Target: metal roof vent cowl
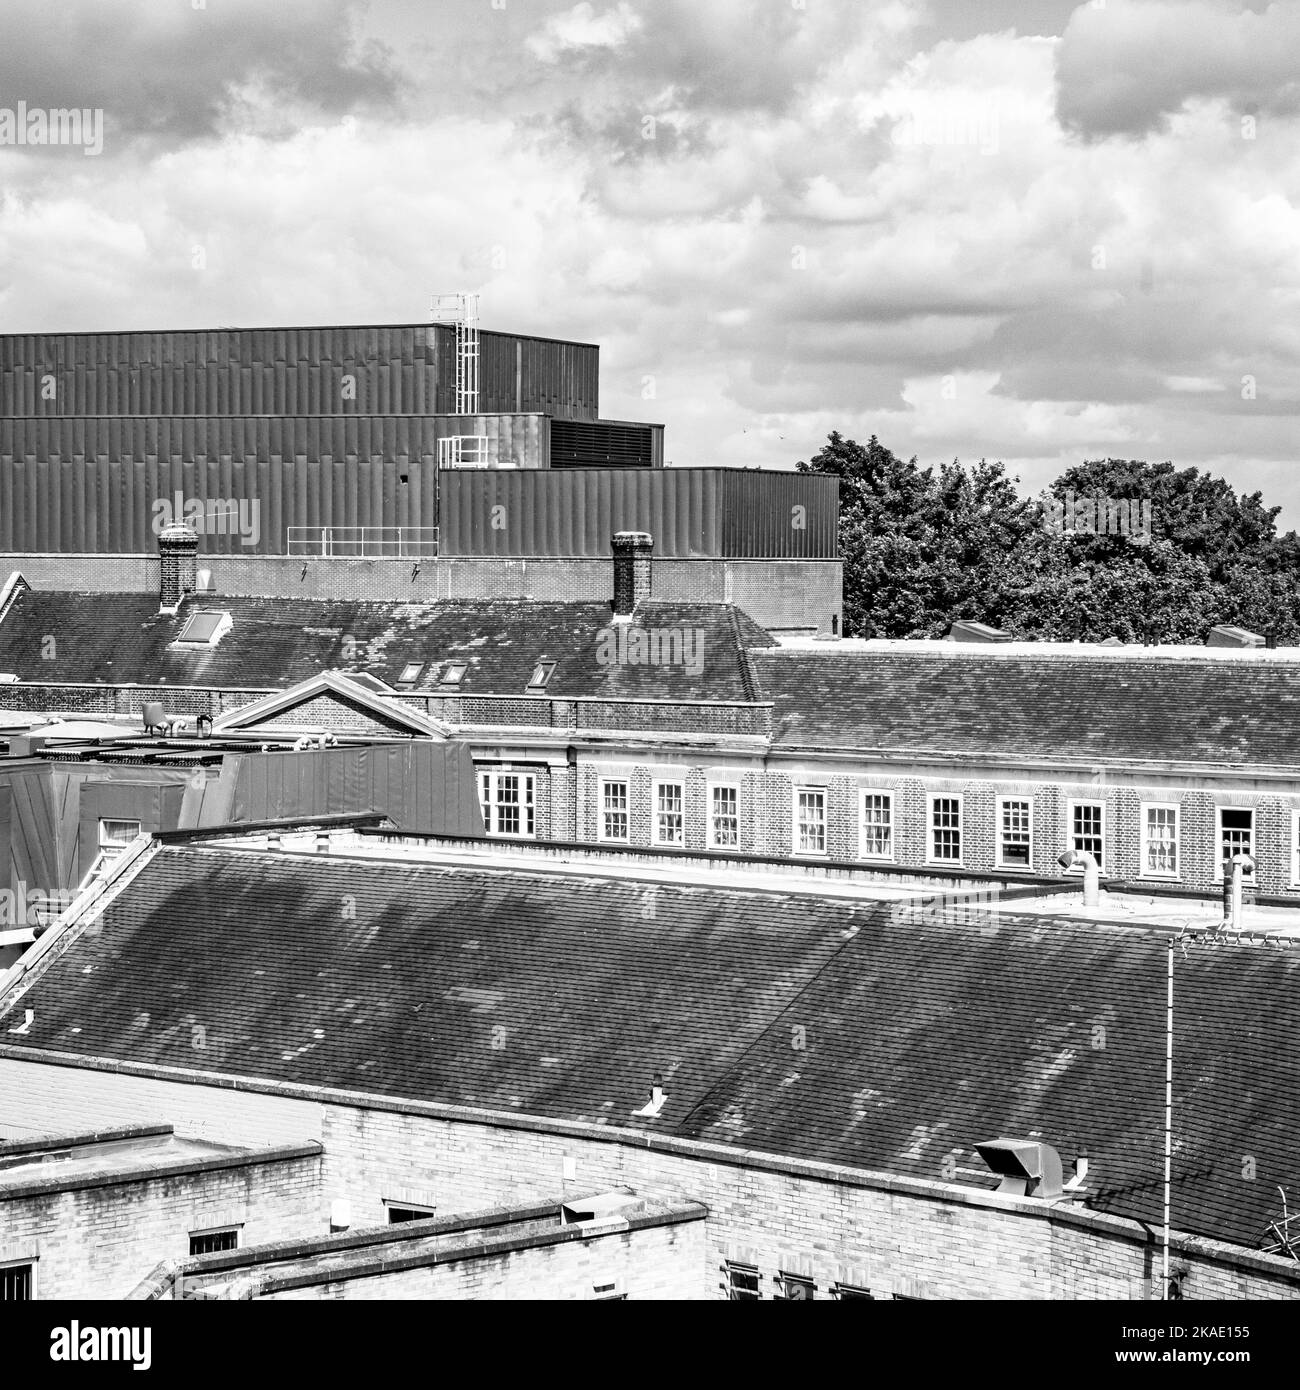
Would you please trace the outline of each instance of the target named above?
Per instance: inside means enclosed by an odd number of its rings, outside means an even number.
[[[630,618],[638,603],[651,597],[653,540],[649,533],[628,531],[615,533],[612,539],[614,565],[614,584],[613,613],[616,618]]]
[[[1049,1201],[1063,1196],[1063,1172],[1059,1152],[1041,1141],[1008,1138],[1004,1137],[976,1144],[976,1151],[990,1169],[1002,1179],[997,1191],[1001,1195],[1022,1196]]]

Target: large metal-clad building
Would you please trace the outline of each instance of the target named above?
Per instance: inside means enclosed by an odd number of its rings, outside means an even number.
[[[593,344],[474,330],[470,379],[462,325],[436,322],[388,326],[0,336],[0,548],[29,579],[95,589],[151,586],[157,535],[170,520],[185,519],[198,531],[208,579],[218,592],[367,594],[396,592],[395,564],[406,561],[413,597],[527,594],[593,598],[607,577],[575,562],[606,560],[615,530],[649,531],[671,591],[719,601],[746,601],[769,626],[832,629],[839,615],[838,492],[834,478],[744,469],[664,469],[663,426],[599,417],[599,348]],[[783,567],[736,575],[733,566],[778,561]],[[90,557],[121,557],[110,565],[88,565]]]

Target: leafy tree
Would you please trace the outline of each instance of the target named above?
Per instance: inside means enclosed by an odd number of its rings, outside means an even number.
[[[841,478],[841,552],[844,563],[844,635],[875,637],[939,637],[959,618],[989,622],[1021,637],[1056,640],[1201,643],[1214,623],[1233,623],[1268,634],[1278,644],[1300,643],[1300,537],[1275,531],[1279,507],[1265,507],[1260,493],[1240,496],[1226,481],[1195,469],[1120,459],[1090,460],[1066,470],[1039,500],[1022,499],[1001,463],[944,464],[938,472],[898,458],[873,435],[865,446],[834,433],[811,461],[797,463],[799,471],[832,473]],[[1149,502],[1150,536],[1094,534],[1046,524],[1052,502],[1062,508],[1071,497]]]

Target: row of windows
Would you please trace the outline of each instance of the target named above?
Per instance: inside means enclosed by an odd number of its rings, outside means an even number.
[[[481,772],[480,802],[488,834],[529,839],[536,835],[534,774]],[[1149,803],[1140,807],[1141,875],[1176,879],[1181,873],[1181,814],[1177,803]],[[1029,797],[999,797],[995,813],[995,863],[997,868],[1029,870],[1034,863],[1034,808]],[[927,863],[961,865],[965,855],[966,817],[962,794],[932,794],[927,798],[925,858]],[[898,841],[894,792],[870,790],[861,793],[859,857],[865,860],[895,861]],[[827,855],[827,789],[799,787],[792,792],[792,854]],[[666,847],[685,847],[685,784],[678,780],[655,780],[651,792],[651,844]],[[740,789],[734,784],[708,785],[706,838],[709,849],[740,849]],[[597,840],[627,844],[631,838],[631,787],[626,778],[599,779]],[[1106,807],[1102,802],[1075,801],[1068,804],[1069,847],[1092,854],[1101,868],[1106,868]],[[1253,809],[1222,807],[1217,810],[1217,832],[1222,858],[1253,853],[1255,830]],[[1300,814],[1296,814],[1291,882],[1300,882]]]
[[[723,1267],[725,1278],[724,1288],[730,1301],[757,1301],[764,1297],[763,1289],[764,1277],[756,1266],[729,1261]],[[780,1271],[773,1282],[772,1298],[784,1301],[807,1301],[816,1299],[819,1287],[811,1276]],[[875,1293],[864,1287],[835,1282],[829,1288],[829,1296],[840,1300],[863,1299],[888,1299],[896,1301],[907,1301],[904,1295]]]

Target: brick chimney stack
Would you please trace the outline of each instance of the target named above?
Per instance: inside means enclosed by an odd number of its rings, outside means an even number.
[[[652,586],[652,563],[653,541],[651,535],[641,532],[619,532],[614,535],[612,541],[614,561],[614,587],[613,612],[615,617],[630,617],[638,603],[650,597]]]
[[[197,564],[198,534],[184,522],[172,522],[163,528],[158,537],[160,557],[160,611],[175,612],[185,595],[195,592],[197,583]]]

